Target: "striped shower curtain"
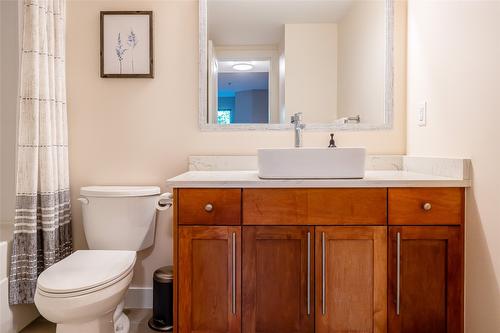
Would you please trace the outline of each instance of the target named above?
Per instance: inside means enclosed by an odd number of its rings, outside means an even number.
[[[65,72],[65,0],[24,0],[24,11],[19,98],[20,105],[17,168],[16,205],[14,236],[9,283],[9,303],[14,304],[33,303],[37,277],[42,271],[71,253],[72,248],[68,160]]]

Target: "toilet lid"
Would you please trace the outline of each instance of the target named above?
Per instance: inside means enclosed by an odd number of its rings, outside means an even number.
[[[156,195],[160,194],[160,187],[156,186],[85,186],[80,189],[80,193],[82,196],[93,197],[128,197],[149,196]]]
[[[50,293],[70,293],[80,291],[97,287],[107,283],[129,272],[133,267],[136,257],[135,251],[94,250],[81,250],[74,253],[43,271],[38,278],[37,287],[41,290]]]

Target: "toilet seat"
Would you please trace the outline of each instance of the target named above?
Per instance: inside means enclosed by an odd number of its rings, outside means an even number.
[[[128,276],[133,269],[136,258],[135,251],[92,250],[81,250],[74,253],[42,272],[38,279],[37,286],[38,292],[43,296],[55,298],[65,298],[89,294],[108,287],[120,281],[124,278]]]

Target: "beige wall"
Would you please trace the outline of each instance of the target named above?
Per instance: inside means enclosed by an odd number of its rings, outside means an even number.
[[[346,15],[338,22],[338,118],[360,115],[362,123],[379,124],[384,122],[385,98],[385,89],[384,85],[386,73],[385,69],[386,51],[386,35],[385,30],[386,24],[385,1],[354,1]],[[405,5],[400,2],[397,6],[398,15],[402,15],[400,7]]]
[[[193,1],[109,1],[69,0],[67,11],[67,66],[70,157],[70,174],[73,205],[75,248],[86,248],[81,221],[81,210],[77,199],[80,186],[95,184],[158,184],[165,190],[165,180],[187,170],[187,156],[194,154],[256,154],[256,147],[290,147],[293,143],[293,131],[201,132],[198,127],[198,3]],[[100,79],[99,74],[99,10],[135,10],[154,10],[155,42],[155,79]],[[399,154],[405,152],[406,139],[405,128],[405,31],[399,31],[398,36],[396,76],[395,121],[393,130],[362,132],[340,132],[336,134],[337,143],[342,146],[366,146],[369,153]],[[134,285],[150,286],[152,271],[157,267],[171,262],[171,212],[165,212],[159,215],[155,248],[142,252],[135,271]],[[304,146],[327,146],[329,139],[328,132],[305,132]]]
[[[337,60],[338,54],[337,31],[337,24],[329,23],[322,24],[285,24],[284,43],[285,65],[285,107],[287,115],[285,121],[295,113],[304,112],[304,122],[317,123],[333,123],[337,118]]]
[[[466,260],[466,333],[483,333],[500,332],[500,180],[499,176],[500,154],[499,144],[500,140],[500,2],[464,1],[435,2],[411,0],[409,4],[408,19],[409,32],[408,47],[408,154],[444,156],[463,156],[472,158],[473,170],[473,186],[467,196]],[[423,101],[428,102],[427,127],[416,127],[416,106]]]
[[[0,39],[1,43],[0,52],[0,162],[0,223],[13,223],[15,204],[15,187],[16,143],[17,139],[16,132],[16,124],[18,103],[17,94],[18,68],[19,64],[18,39],[18,4],[16,0],[0,0]]]

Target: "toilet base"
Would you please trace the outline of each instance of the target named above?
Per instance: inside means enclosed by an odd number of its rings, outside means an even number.
[[[58,323],[56,329],[56,333],[80,333],[84,332],[107,333],[114,333],[113,318],[113,313],[108,313],[108,314],[90,321],[85,322],[69,323]]]
[[[130,322],[128,317],[123,313],[124,301],[122,301],[117,307],[115,311],[104,315],[91,321],[74,323],[63,323],[57,324],[56,333],[80,333],[84,332],[101,333],[128,333],[130,328]]]

